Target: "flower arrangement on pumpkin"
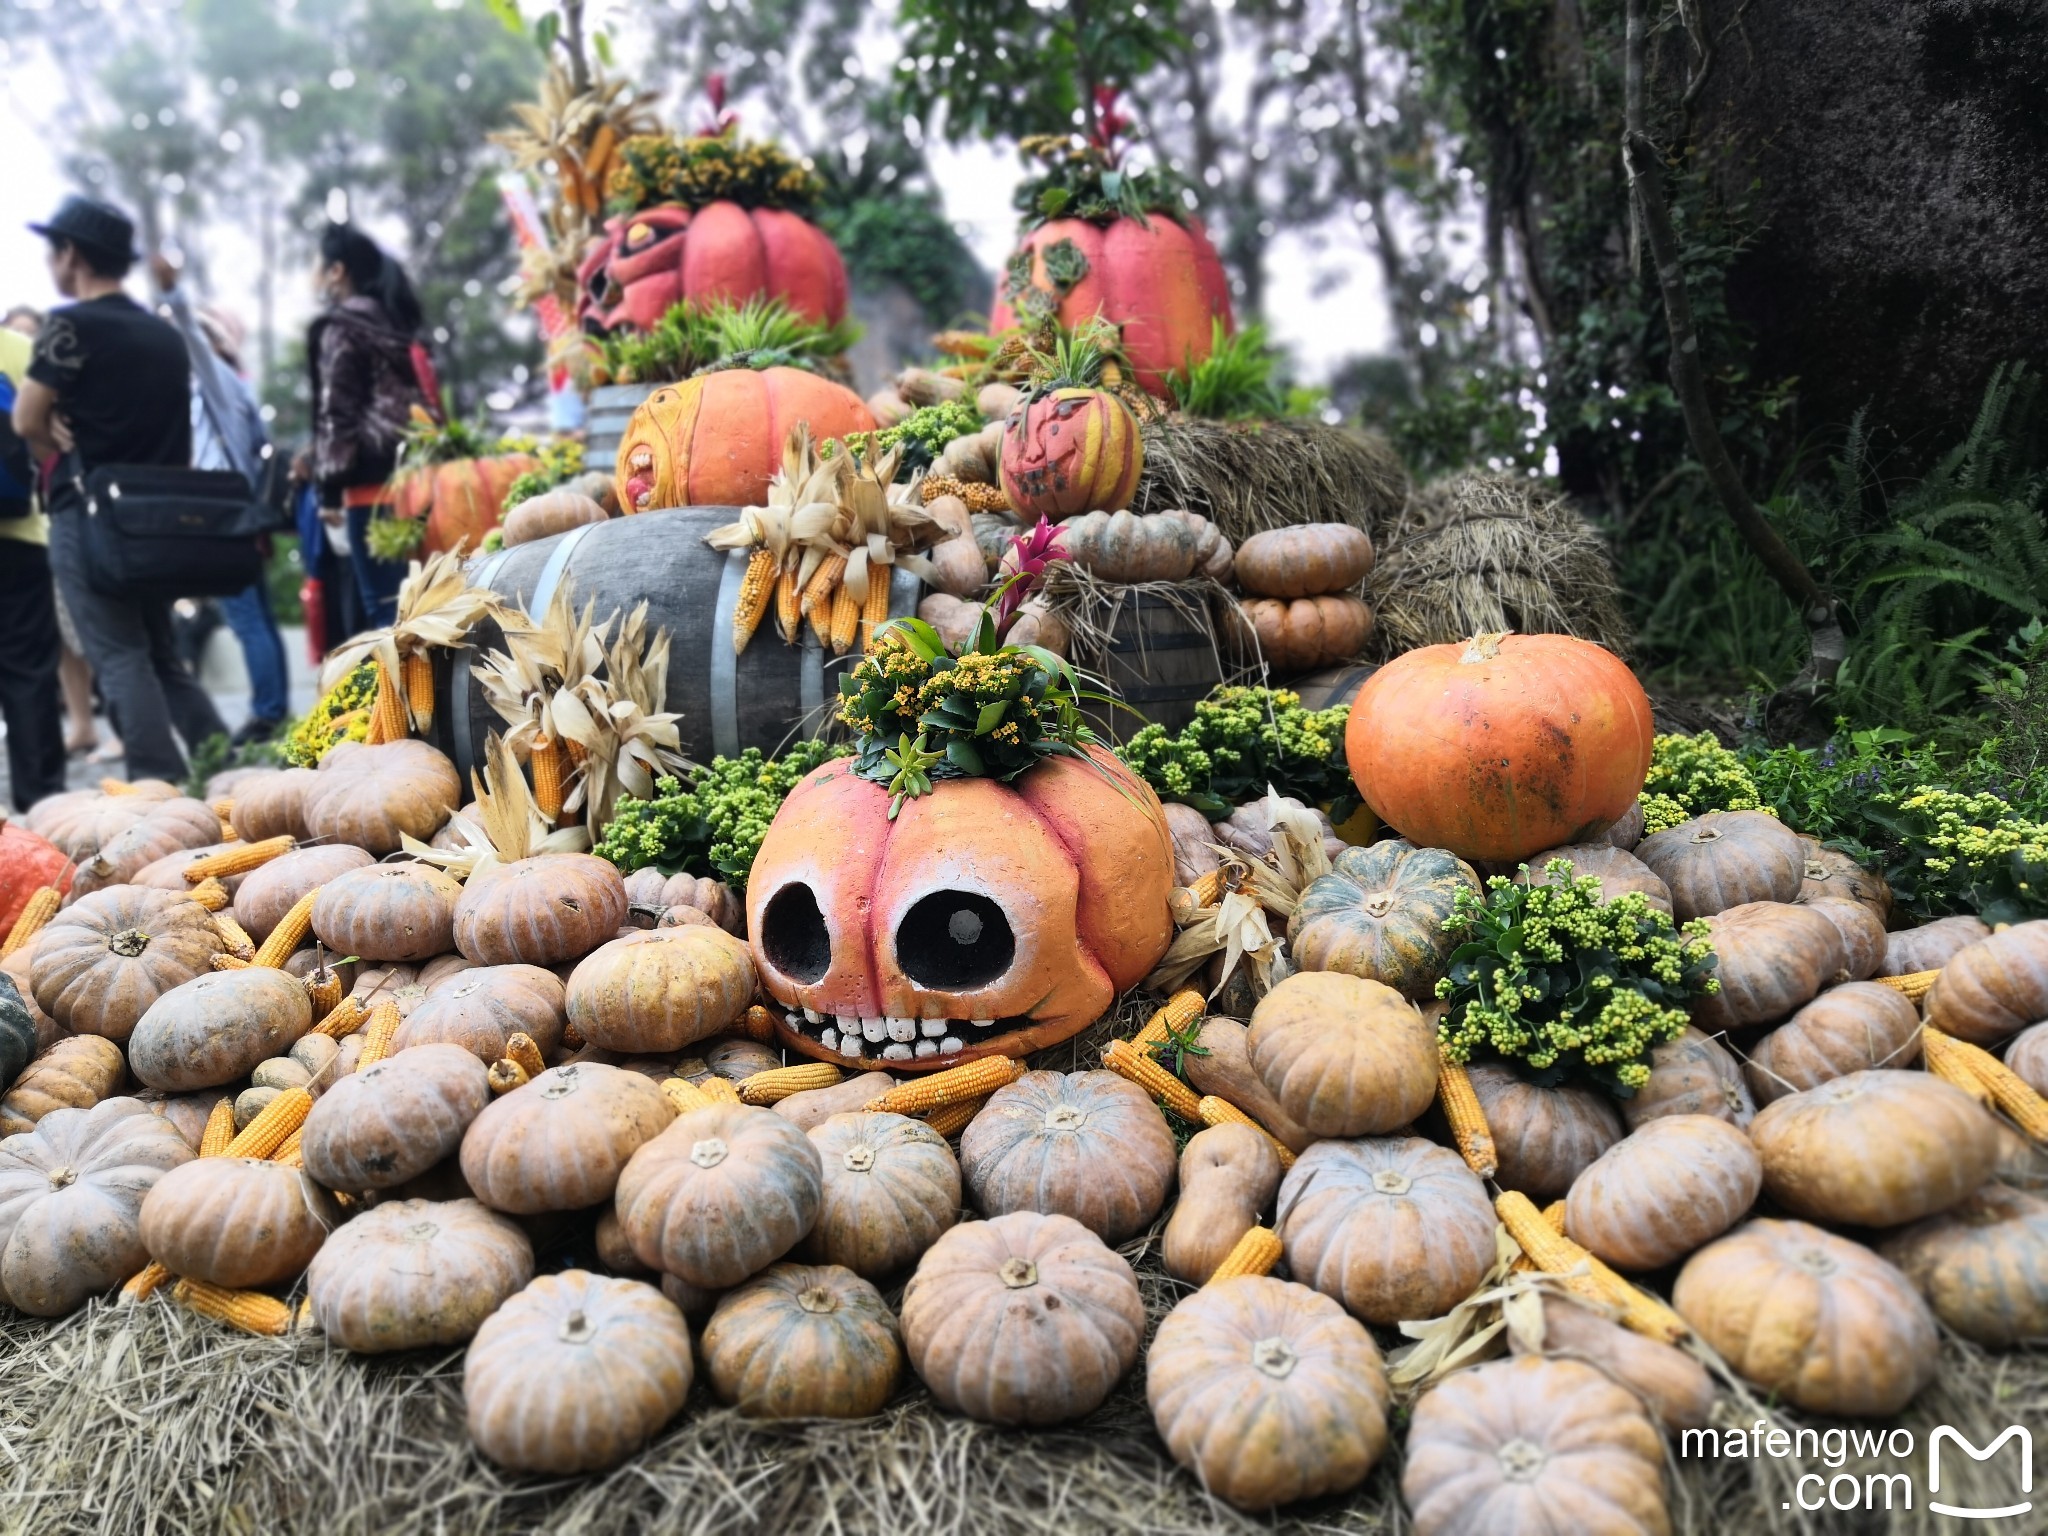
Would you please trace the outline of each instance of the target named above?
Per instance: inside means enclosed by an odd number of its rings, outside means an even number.
[[[1685,1031],[1690,1000],[1719,991],[1708,925],[1700,920],[1678,927],[1637,891],[1603,902],[1598,879],[1574,878],[1570,860],[1552,858],[1545,867],[1551,883],[1523,884],[1495,875],[1484,897],[1460,890],[1446,931],[1461,938],[1435,994],[1450,1005],[1438,1028],[1444,1057],[1459,1064],[1477,1057],[1508,1062],[1541,1087],[1576,1078],[1627,1099],[1649,1079],[1651,1051]]]
[[[859,338],[860,326],[846,321],[826,323],[797,314],[784,300],[758,294],[739,304],[722,298],[701,304],[687,299],[671,307],[651,330],[622,329],[597,341],[587,364],[591,380],[597,384],[674,383],[703,374],[738,368],[792,367],[834,376],[843,371],[840,360]]]
[[[440,418],[415,404],[386,493],[386,507],[368,524],[368,547],[374,558],[397,561],[467,545],[478,548],[486,531],[498,523],[514,483],[537,468],[537,441],[527,436],[495,433],[482,418],[467,421],[446,412]]]
[[[1096,114],[1087,135],[1055,134],[1029,135],[1019,141],[1019,150],[1029,170],[1013,197],[1027,229],[1054,219],[1073,218],[1104,225],[1123,217],[1143,221],[1153,213],[1178,222],[1185,214],[1184,185],[1168,167],[1132,168],[1125,162],[1135,121],[1119,109],[1120,89],[1108,85],[1096,87]]]
[[[637,135],[623,142],[607,176],[606,201],[611,214],[630,213],[661,204],[673,204],[694,209],[715,201],[730,201],[746,208],[768,208],[808,214],[824,193],[824,183],[806,164],[771,142],[742,139],[735,123],[728,122],[718,133],[681,137],[659,133]]]
[[[372,710],[378,695],[380,670],[374,658],[363,658],[333,679],[312,707],[288,731],[279,747],[279,760],[287,767],[315,768],[330,748],[344,741],[364,742],[370,730]]]

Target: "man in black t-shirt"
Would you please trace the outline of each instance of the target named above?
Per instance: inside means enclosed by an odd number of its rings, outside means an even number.
[[[92,590],[85,577],[80,485],[99,465],[189,465],[191,457],[189,367],[183,340],[172,326],[136,304],[121,287],[135,259],[132,223],[118,208],[73,195],[46,224],[29,226],[48,241],[48,263],[54,284],[71,303],[52,312],[38,336],[28,374],[15,401],[13,424],[42,464],[51,515],[50,561],[124,745],[129,776],[182,781],[187,768],[172,727],[191,749],[225,728],[210,698],[187,671],[175,648],[168,600],[111,599]]]

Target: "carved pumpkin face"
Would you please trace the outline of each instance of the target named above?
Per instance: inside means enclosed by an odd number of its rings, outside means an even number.
[[[986,779],[943,780],[888,819],[890,794],[837,760],[817,769],[787,798],[764,839],[748,882],[749,934],[763,988],[791,1012],[777,1027],[786,1045],[821,1060],[901,1071],[947,1067],[985,1055],[1021,1056],[1077,1034],[1156,965],[1171,940],[1172,843],[1155,796],[1107,754],[1091,749],[1094,763],[1048,758],[1008,786]]]
[[[1134,496],[1144,457],[1137,424],[1128,407],[1109,392],[1084,388],[1059,388],[1031,403],[1003,434],[999,479],[1012,504],[1027,520],[1041,515],[1056,519],[1090,511],[1114,512],[1127,507]]]
[[[833,324],[844,318],[849,300],[842,257],[827,235],[799,215],[781,210],[748,210],[721,200],[694,211],[677,205],[661,205],[614,218],[588,248],[578,270],[578,318],[586,332],[602,333],[625,327],[650,332],[677,302],[723,299],[738,303],[758,294],[781,298],[804,317]]]

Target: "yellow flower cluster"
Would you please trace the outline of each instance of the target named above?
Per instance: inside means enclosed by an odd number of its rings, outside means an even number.
[[[2014,814],[2012,805],[1992,794],[1968,794],[1942,789],[1922,788],[1900,802],[1900,809],[1922,813],[1933,821],[1925,840],[1934,851],[1923,860],[1930,870],[1946,874],[1959,862],[1975,865],[2011,859],[2024,866],[2048,865],[2048,823],[2029,821]]]

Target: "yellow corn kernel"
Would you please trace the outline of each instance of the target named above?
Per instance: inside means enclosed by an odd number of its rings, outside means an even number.
[[[0,957],[11,955],[24,945],[52,919],[61,906],[62,895],[55,887],[44,886],[38,888],[32,893],[0,946]]]
[[[152,1261],[134,1275],[123,1285],[119,1294],[122,1304],[132,1304],[145,1300],[165,1283],[173,1277],[163,1264]]]
[[[295,849],[298,841],[290,835],[280,835],[205,856],[193,861],[184,868],[183,874],[188,883],[196,885],[209,878],[223,879],[252,871]]]
[[[125,781],[110,776],[101,778],[98,787],[100,792],[110,796],[123,796],[137,792],[135,786]]]
[[[256,947],[251,937],[227,910],[213,913],[213,922],[216,930],[227,947],[227,952],[239,960],[252,961]]]
[[[1470,1169],[1482,1179],[1494,1178],[1498,1167],[1497,1150],[1475,1090],[1464,1066],[1444,1058],[1439,1063],[1438,1098],[1458,1150]]]
[[[253,963],[259,966],[281,969],[293,953],[300,947],[311,932],[311,913],[322,888],[314,887],[293,904],[255,953]]]
[[[1175,993],[1163,1007],[1156,1011],[1130,1044],[1139,1053],[1149,1057],[1155,1047],[1165,1044],[1172,1035],[1186,1036],[1190,1026],[1204,1017],[1205,1000],[1199,991],[1189,988]]]
[[[822,609],[828,609],[834,596],[841,584],[847,565],[847,556],[836,552],[825,556],[803,587],[799,599],[799,612],[807,618]]]
[[[217,879],[209,877],[195,885],[189,894],[208,912],[219,912],[231,906],[231,899],[222,883]]]
[[[867,1105],[869,1111],[921,1116],[933,1110],[970,1100],[981,1099],[1020,1078],[1026,1070],[1022,1063],[1008,1057],[992,1055],[897,1085]]]
[[[422,651],[408,651],[401,657],[401,674],[405,704],[415,730],[424,735],[430,730],[434,716],[435,698],[432,662],[430,657]]]
[[[1297,1155],[1282,1142],[1235,1105],[1214,1095],[1204,1095],[1199,1099],[1197,1107],[1198,1117],[1205,1126],[1213,1126],[1229,1123],[1246,1125],[1258,1130],[1267,1137],[1284,1169],[1293,1167]]]
[[[1676,1313],[1620,1276],[1595,1256],[1553,1227],[1548,1216],[1518,1191],[1505,1191],[1495,1200],[1496,1210],[1505,1228],[1537,1270],[1561,1278],[1568,1288],[1601,1306],[1618,1310],[1622,1325],[1661,1342],[1676,1344],[1690,1336],[1690,1329]]]
[[[211,802],[209,807],[214,813],[225,829],[231,830],[231,820],[235,802],[234,797],[230,796]]]
[[[366,1026],[364,1046],[357,1064],[358,1071],[371,1066],[386,1056],[401,1023],[400,1009],[395,1001],[383,1001],[372,1007]]]
[[[870,649],[874,631],[887,621],[889,616],[891,574],[888,567],[870,568],[867,598],[861,612],[859,627],[860,646],[864,654]]]
[[[191,1279],[178,1281],[173,1293],[174,1299],[196,1312],[256,1335],[281,1336],[290,1330],[294,1314],[288,1304],[261,1292],[232,1290]]]
[[[310,1296],[302,1297],[296,1310],[294,1320],[294,1330],[300,1332],[311,1332],[317,1327],[316,1320]]]
[[[235,1137],[234,1120],[234,1102],[232,1097],[223,1097],[216,1101],[202,1134],[199,1157],[212,1157],[224,1155]]]
[[[728,1079],[714,1074],[704,1079],[695,1086],[715,1103],[730,1104],[739,1104],[743,1102],[737,1089]]]
[[[1283,1250],[1282,1243],[1274,1229],[1254,1225],[1246,1231],[1221,1262],[1205,1283],[1210,1284],[1240,1276],[1263,1276],[1269,1274],[1280,1258]]]
[[[530,1077],[520,1063],[508,1057],[493,1064],[488,1071],[488,1083],[493,1096],[501,1096],[511,1092],[531,1081]]]
[[[764,1044],[773,1044],[777,1037],[773,1018],[768,1009],[759,1003],[750,1006],[733,1027],[730,1032]]]
[[[753,1073],[737,1085],[740,1100],[748,1104],[762,1106],[771,1105],[795,1093],[832,1086],[843,1078],[838,1067],[826,1062],[807,1062]]]
[[[786,559],[778,574],[775,592],[775,606],[779,630],[786,641],[794,644],[799,636],[799,629],[802,619],[796,560],[793,555]]]
[[[303,1166],[302,1150],[303,1126],[293,1130],[271,1156],[269,1160],[287,1166]]]
[[[844,654],[852,645],[858,633],[862,610],[862,606],[843,585],[835,594],[830,609],[829,630],[820,635],[836,654]],[[810,616],[815,624],[821,610],[814,610]]]
[[[547,1068],[535,1041],[525,1033],[513,1033],[506,1042],[505,1057],[519,1064],[530,1079],[537,1076]]]
[[[311,1007],[311,1016],[316,1027],[331,1015],[342,999],[341,977],[330,967],[322,966],[309,973],[302,979]]]
[[[221,972],[252,968],[253,964],[251,960],[238,957],[230,953],[222,952],[211,957],[210,968],[217,972]]]
[[[382,744],[405,739],[409,735],[400,679],[393,678],[381,660],[376,660],[377,689],[366,741],[370,744]]]
[[[290,1088],[280,1093],[229,1143],[222,1156],[262,1159],[270,1158],[303,1124],[313,1103],[311,1093],[301,1088]]]
[[[767,547],[753,549],[749,557],[734,615],[733,643],[735,654],[743,653],[768,611],[774,586],[775,556]]]
[[[537,736],[531,745],[530,754],[535,805],[544,820],[551,824],[558,820],[561,814],[565,792],[566,765],[560,744],[549,736]]]
[[[1915,972],[1896,976],[1880,976],[1872,979],[1899,991],[1910,1001],[1919,1002],[1931,988],[1940,974],[1939,969]]]
[[[716,1101],[695,1084],[677,1076],[662,1080],[660,1086],[675,1112],[680,1115],[711,1106]]]
[[[351,996],[342,999],[314,1028],[314,1032],[326,1035],[337,1040],[354,1033],[368,1021],[369,1010],[360,998]]]
[[[1111,1044],[1104,1054],[1104,1067],[1140,1087],[1164,1107],[1190,1121],[1200,1121],[1200,1095],[1150,1057],[1132,1049],[1128,1042],[1117,1041]]]
[[[1923,1050],[1930,1071],[1968,1090],[1973,1086],[1960,1080],[1965,1075],[1973,1079],[1980,1097],[2008,1117],[2026,1137],[2037,1142],[2048,1142],[2048,1100],[1992,1053],[1930,1027],[1922,1027]]]
[[[988,1101],[986,1097],[967,1099],[931,1110],[922,1117],[926,1124],[943,1137],[950,1139],[960,1134],[973,1120]]]

